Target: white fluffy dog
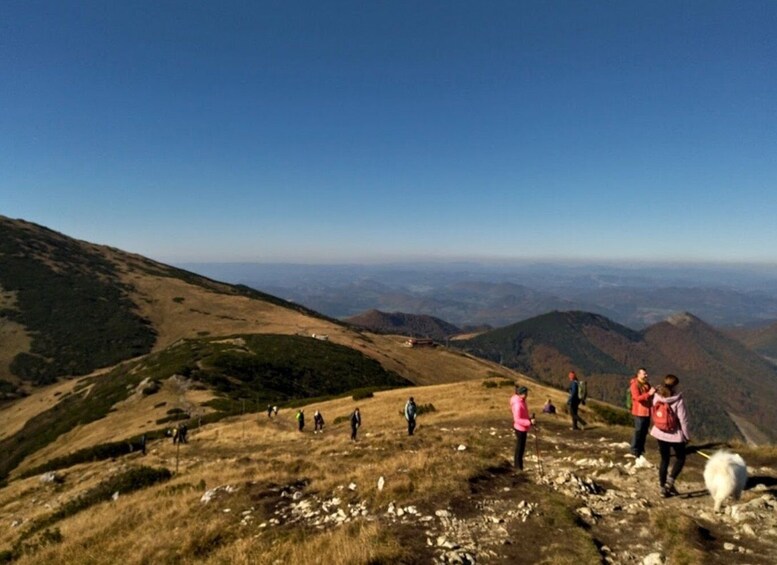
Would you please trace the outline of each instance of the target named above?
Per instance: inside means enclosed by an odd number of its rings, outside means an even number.
[[[738,501],[745,487],[747,479],[747,466],[740,455],[725,451],[717,451],[706,463],[703,475],[706,487],[713,499],[715,512],[719,512],[723,502],[730,496]]]

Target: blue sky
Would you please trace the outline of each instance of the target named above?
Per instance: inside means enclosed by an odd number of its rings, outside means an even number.
[[[550,258],[777,262],[777,1],[604,2],[554,1],[545,2],[371,1],[338,2],[2,1],[0,16],[0,214],[36,222],[81,239],[107,244],[165,261],[373,261],[424,258]]]

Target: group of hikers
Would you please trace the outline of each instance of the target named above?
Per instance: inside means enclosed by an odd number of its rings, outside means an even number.
[[[410,397],[405,405],[403,413],[407,423],[408,436],[413,436],[416,427],[417,407],[413,397]],[[349,418],[351,430],[351,441],[357,441],[357,434],[362,423],[360,410],[357,406],[350,415]],[[320,411],[316,410],[314,413],[314,433],[323,433],[324,425],[324,418]],[[303,408],[297,410],[295,417],[298,427],[298,431],[303,432],[305,425],[305,413]],[[275,413],[278,412],[276,407]]]
[[[666,375],[658,386],[654,387],[649,383],[646,368],[639,368],[630,381],[627,396],[627,405],[633,417],[634,429],[630,446],[631,456],[638,460],[644,461],[645,444],[648,433],[657,440],[660,458],[658,469],[660,494],[663,498],[679,494],[674,484],[685,463],[687,444],[690,440],[688,413],[682,393],[678,391],[679,378],[671,374]],[[528,431],[537,424],[534,415],[529,412],[526,400],[529,391],[526,386],[516,386],[510,401],[516,441],[513,466],[519,471],[523,471],[523,461]],[[586,424],[579,415],[579,406],[586,403],[587,385],[572,370],[568,376],[570,381],[566,403],[571,417],[572,430],[581,430]],[[556,415],[556,409],[549,397],[542,409],[543,413]],[[669,473],[669,467],[672,451],[676,459]]]
[[[172,444],[184,444],[188,443],[188,429],[186,424],[182,423],[178,425],[167,431],[167,435],[172,438]],[[145,437],[144,435],[143,444],[144,454],[145,452]]]

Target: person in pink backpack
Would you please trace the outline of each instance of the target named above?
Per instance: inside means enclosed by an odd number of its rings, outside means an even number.
[[[658,467],[660,492],[662,497],[676,496],[678,492],[675,487],[675,481],[679,475],[684,465],[686,457],[686,445],[690,438],[688,414],[682,392],[676,391],[679,380],[675,375],[669,374],[664,377],[663,383],[657,387],[653,399],[654,423],[649,434],[657,439],[661,461]],[[668,474],[671,451],[674,451],[675,459],[671,472]],[[664,411],[671,410],[669,417],[655,413],[659,409]]]

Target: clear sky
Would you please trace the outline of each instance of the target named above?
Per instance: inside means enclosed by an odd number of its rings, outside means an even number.
[[[30,220],[67,234],[167,261],[330,261],[432,258],[626,258],[636,260],[735,260],[777,262],[777,1],[536,1],[532,2],[390,1],[64,1],[1,0],[0,5],[0,214]]]

